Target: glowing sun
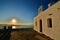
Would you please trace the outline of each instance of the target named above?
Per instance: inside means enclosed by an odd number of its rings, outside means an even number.
[[[16,22],[16,19],[13,19],[11,20],[12,24],[16,24],[17,20]]]

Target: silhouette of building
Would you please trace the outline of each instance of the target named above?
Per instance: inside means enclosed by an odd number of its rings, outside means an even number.
[[[51,38],[55,40],[60,40],[60,1],[55,2],[57,3],[51,5],[51,4],[52,3],[48,4],[48,8],[44,11],[41,10],[43,10],[43,6],[39,6],[41,7],[38,9],[38,14],[34,19],[34,30],[35,30],[40,33],[45,34],[45,35],[50,37]]]

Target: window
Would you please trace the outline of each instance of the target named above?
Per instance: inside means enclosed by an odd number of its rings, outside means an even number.
[[[42,32],[42,20],[40,18],[40,32]]]
[[[50,18],[48,18],[47,23],[48,27],[52,28],[52,19]]]
[[[35,23],[35,26],[37,26],[37,20]]]

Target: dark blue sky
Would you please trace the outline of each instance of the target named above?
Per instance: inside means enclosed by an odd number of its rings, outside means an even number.
[[[38,14],[38,9],[40,5],[43,5],[45,10],[47,7],[47,5],[48,3],[56,1],[57,0],[0,0],[0,21],[3,20],[1,21],[6,21],[11,18],[14,17],[18,18],[20,21],[25,22],[33,22],[33,18]]]

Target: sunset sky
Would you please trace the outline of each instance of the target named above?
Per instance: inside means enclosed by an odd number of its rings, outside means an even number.
[[[16,18],[15,17],[22,22],[29,22],[33,23],[33,19],[38,13],[38,9],[40,6],[41,5],[45,6],[44,7],[43,9],[45,10],[47,8],[47,4],[51,2],[55,2],[57,0],[0,0],[0,21],[6,21],[12,18]]]

